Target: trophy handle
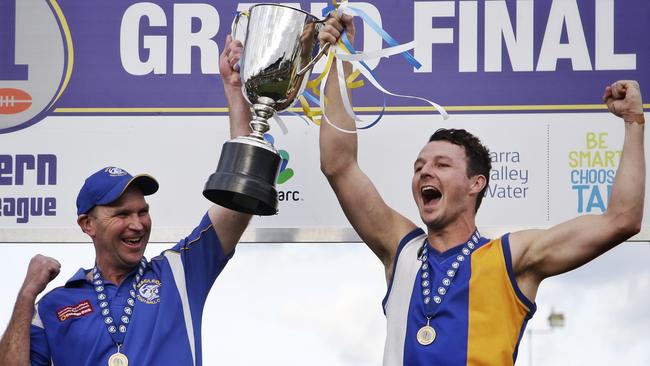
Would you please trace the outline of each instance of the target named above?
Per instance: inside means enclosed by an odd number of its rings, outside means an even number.
[[[238,12],[236,16],[233,20],[231,24],[231,34],[233,38],[242,42],[242,44],[244,43],[246,36],[244,33],[244,37],[240,39],[240,38],[236,37],[236,31],[237,33],[239,21],[242,16],[246,16],[246,17],[250,16],[248,11],[241,11],[243,12]]]
[[[331,45],[330,43],[326,43],[319,51],[319,53],[302,69],[297,73],[297,76],[302,76],[314,66],[320,59],[324,54],[326,54],[329,49]]]

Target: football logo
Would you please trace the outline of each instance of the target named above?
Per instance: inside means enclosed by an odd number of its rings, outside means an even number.
[[[72,44],[66,20],[56,0],[0,0],[0,134],[23,129],[43,119],[66,87],[71,74],[72,64]]]
[[[0,114],[17,114],[22,112],[28,109],[32,105],[31,96],[26,92],[22,90],[13,88],[0,88]]]

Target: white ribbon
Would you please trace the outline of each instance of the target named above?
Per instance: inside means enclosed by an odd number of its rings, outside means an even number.
[[[284,123],[282,119],[278,114],[276,111],[273,116],[273,120],[277,123],[283,135],[286,135],[288,132],[288,130],[285,123]]]
[[[404,44],[366,53],[349,54],[342,51],[338,44],[331,47],[329,52],[334,52],[336,59],[340,93],[341,95],[344,108],[353,120],[363,122],[363,120],[359,119],[354,112],[348,96],[345,77],[343,69],[342,61],[350,62],[361,74],[381,92],[388,95],[404,98],[414,99],[426,102],[435,108],[445,120],[449,117],[444,108],[436,103],[424,98],[415,96],[393,93],[385,89],[376,79],[370,71],[360,63],[362,61],[392,56],[412,49],[416,46],[416,42],[412,41]],[[326,74],[320,86],[320,105],[322,112],[322,118],[330,125],[337,130],[344,133],[357,133],[357,130],[346,130],[335,125],[325,116],[325,105],[324,101],[325,89],[330,70],[326,70]],[[344,14],[357,15],[353,8],[349,7],[347,2],[343,2],[336,10]]]

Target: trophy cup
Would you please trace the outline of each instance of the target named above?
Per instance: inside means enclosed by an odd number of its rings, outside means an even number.
[[[240,71],[243,95],[253,107],[254,115],[250,125],[252,132],[248,135],[227,141],[223,146],[216,172],[211,175],[205,185],[203,195],[212,202],[240,212],[258,215],[273,215],[277,213],[278,200],[275,185],[281,160],[277,151],[271,143],[265,140],[264,135],[269,129],[268,119],[291,106],[306,86],[313,66],[327,50],[327,45],[317,53],[317,33],[323,22],[309,13],[291,7],[275,4],[259,4],[249,8],[243,54],[240,63]],[[233,37],[240,19],[244,14],[240,13],[233,22]]]

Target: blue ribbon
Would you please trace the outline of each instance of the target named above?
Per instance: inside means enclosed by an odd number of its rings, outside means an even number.
[[[318,105],[320,104],[320,100],[306,90],[305,90],[302,95],[309,101]]]
[[[358,13],[362,20],[366,23],[388,43],[392,47],[400,44],[381,27],[369,16],[365,12],[358,8],[352,7],[348,7]],[[405,51],[399,54],[406,59],[411,65],[417,69],[421,68],[422,65],[408,52]],[[332,4],[323,9],[323,16],[326,16],[336,8]]]

